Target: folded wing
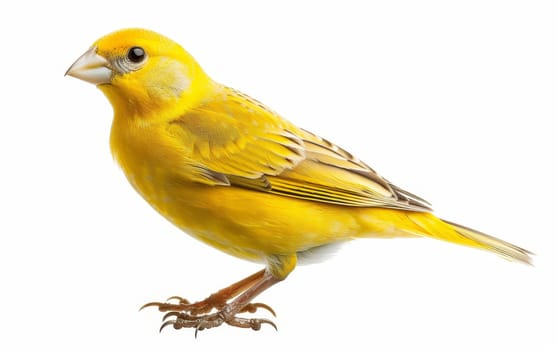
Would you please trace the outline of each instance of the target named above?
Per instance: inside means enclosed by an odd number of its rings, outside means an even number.
[[[347,206],[392,208],[415,211],[431,211],[429,204],[423,199],[395,186],[380,176],[371,168],[341,148],[311,133],[294,126],[255,100],[232,89],[224,88],[222,93],[198,107],[180,116],[169,124],[168,131],[183,145],[187,155],[187,163],[194,164],[197,170],[202,170],[211,176],[202,176],[198,182],[208,183],[207,178],[215,179],[213,185],[241,186],[248,189],[308,200]]]

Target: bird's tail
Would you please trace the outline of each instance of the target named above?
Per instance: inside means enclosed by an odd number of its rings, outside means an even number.
[[[408,218],[420,228],[416,230],[412,230],[414,234],[435,238],[448,241],[459,244],[487,250],[495,253],[509,260],[522,262],[528,264],[532,263],[532,253],[524,249],[499,239],[461,225],[437,218],[433,214],[425,213],[408,213]]]

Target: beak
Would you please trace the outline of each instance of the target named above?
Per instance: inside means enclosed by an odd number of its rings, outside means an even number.
[[[109,62],[103,57],[96,53],[97,49],[96,47],[92,47],[76,60],[68,69],[65,74],[85,81],[97,85],[110,83],[113,73],[113,72],[110,68]]]

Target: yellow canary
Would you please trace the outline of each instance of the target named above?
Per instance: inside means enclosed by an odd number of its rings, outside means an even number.
[[[249,96],[213,81],[181,46],[161,35],[144,29],[125,29],[100,38],[68,70],[66,74],[94,84],[106,95],[115,110],[110,140],[112,153],[132,185],[151,206],[185,232],[222,251],[237,257],[267,264],[266,268],[194,304],[175,296],[176,302],[150,303],[171,318],[164,323],[177,329],[185,327],[201,330],[226,324],[258,330],[263,323],[274,324],[266,319],[238,317],[241,312],[252,312],[261,307],[273,311],[265,304],[250,302],[261,292],[287,277],[299,260],[325,246],[362,237],[430,237],[494,252],[508,259],[531,263],[529,251],[466,227],[437,218],[425,200],[390,183],[367,165],[336,145],[294,125]]]

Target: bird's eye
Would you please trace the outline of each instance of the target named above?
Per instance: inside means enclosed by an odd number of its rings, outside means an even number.
[[[147,63],[148,55],[143,48],[138,46],[135,46],[130,48],[124,56],[117,57],[111,62],[113,67],[119,72],[123,74],[129,73],[140,69]]]
[[[144,49],[136,46],[137,47],[132,47],[128,52],[127,56],[130,61],[134,63],[139,63],[143,61],[145,59],[146,55]]]

